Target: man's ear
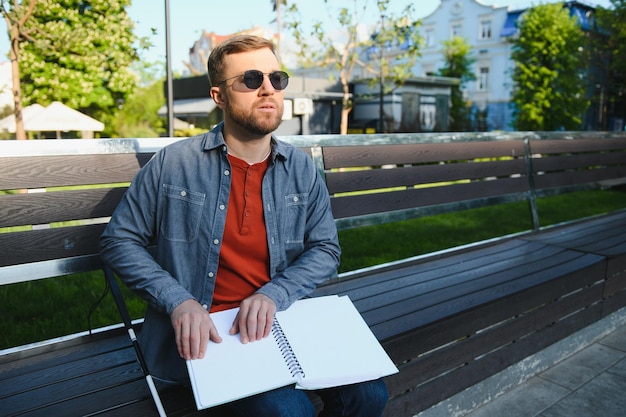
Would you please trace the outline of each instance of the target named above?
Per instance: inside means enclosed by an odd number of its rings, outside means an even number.
[[[223,109],[225,104],[223,95],[222,94],[219,87],[211,87],[210,90],[210,95],[218,107],[222,108]]]

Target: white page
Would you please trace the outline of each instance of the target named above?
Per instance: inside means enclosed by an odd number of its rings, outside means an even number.
[[[300,388],[313,389],[330,387],[371,380],[398,372],[396,367],[382,347],[348,297],[327,296],[301,300],[284,312],[278,312],[276,315],[305,373],[305,378],[298,383]]]
[[[246,344],[241,343],[239,335],[228,335],[238,309],[232,309],[211,314],[213,320],[223,341],[218,344],[210,341],[205,356],[202,360],[187,361],[189,373],[198,409],[206,408],[294,383],[294,379],[287,368],[274,338],[271,333],[267,338]]]

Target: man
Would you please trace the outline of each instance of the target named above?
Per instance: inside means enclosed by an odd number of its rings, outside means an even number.
[[[214,49],[208,61],[211,97],[224,113],[224,121],[209,133],[183,140],[162,149],[137,175],[115,212],[101,239],[102,259],[116,271],[125,284],[149,302],[142,333],[144,355],[153,375],[165,380],[189,384],[184,359],[203,358],[208,343],[220,343],[221,339],[212,322],[208,312],[241,307],[229,333],[239,333],[242,343],[253,342],[269,335],[274,313],[287,308],[333,274],[339,263],[340,250],[327,190],[309,157],[294,147],[279,141],[272,135],[282,119],[284,90],[288,82],[288,75],[281,71],[271,42],[254,36],[238,36],[224,42]],[[380,416],[387,399],[387,393],[382,380],[318,391],[324,402],[323,416]],[[306,394],[290,386],[230,403],[226,406],[239,416],[315,416],[315,410]],[[155,240],[157,244],[156,254],[152,257],[145,248]],[[228,375],[215,375],[226,380]]]

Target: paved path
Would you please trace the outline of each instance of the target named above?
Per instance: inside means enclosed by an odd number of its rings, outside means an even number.
[[[519,386],[465,416],[470,417],[593,417],[626,417],[626,326],[623,325],[612,333],[570,357],[525,382]]]
[[[417,417],[626,417],[626,307],[611,316],[550,347],[517,365],[417,415]],[[559,359],[568,349],[575,353],[566,355],[566,359]],[[522,374],[540,368],[529,377]]]

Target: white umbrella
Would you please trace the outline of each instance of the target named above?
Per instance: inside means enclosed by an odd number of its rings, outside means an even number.
[[[22,119],[25,125],[32,119],[44,110],[44,107],[38,104],[34,104],[23,108],[22,113]],[[0,130],[7,131],[14,134],[16,129],[15,124],[15,116],[16,115],[12,114],[0,120]]]
[[[59,102],[54,102],[46,107],[34,104],[23,109],[24,130],[29,131],[56,131],[60,139],[60,131],[81,131],[88,132],[101,131],[105,128],[103,123],[65,105]],[[15,119],[14,114],[0,120],[0,129],[15,133]]]
[[[71,108],[59,102],[53,102],[42,111],[36,115],[25,124],[25,129],[31,131],[100,131],[104,130],[104,124],[93,118],[85,114]]]

